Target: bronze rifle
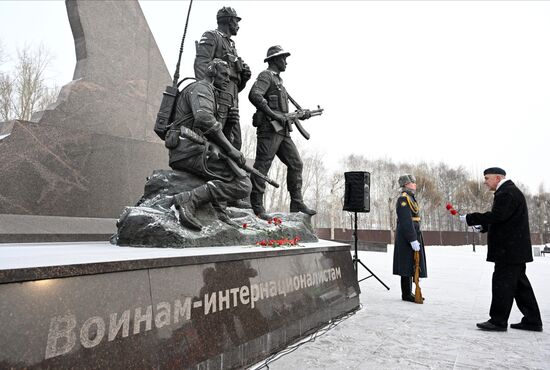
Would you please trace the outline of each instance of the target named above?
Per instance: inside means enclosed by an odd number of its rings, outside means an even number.
[[[239,164],[232,159],[224,153],[220,147],[216,144],[210,141],[199,135],[193,131],[185,127],[181,127],[180,130],[182,136],[198,144],[203,145],[207,145],[215,152],[219,155],[219,157],[226,161],[226,162],[233,172],[239,176],[243,175],[243,170],[248,173],[251,173],[259,177],[264,180],[268,183],[276,188],[281,187],[278,183],[254,168],[249,166],[245,163]]]

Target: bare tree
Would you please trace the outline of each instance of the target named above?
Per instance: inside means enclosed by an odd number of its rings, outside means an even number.
[[[41,45],[36,49],[31,49],[28,45],[18,51],[17,59],[13,71],[0,74],[0,112],[2,120],[18,119],[23,120],[30,120],[32,113],[45,107],[55,101],[59,91],[57,86],[49,87],[46,81],[45,72],[51,60],[51,57],[45,46]]]
[[[10,76],[4,73],[0,73],[0,120],[7,121],[13,118],[12,114],[13,110],[12,96],[14,95],[13,90],[13,82]]]
[[[6,122],[11,111],[11,99],[13,86],[10,76],[0,70],[0,119]],[[4,50],[4,46],[2,41],[0,38],[0,67],[6,62],[6,55]]]
[[[253,126],[249,125],[241,125],[242,135],[242,142],[241,151],[247,159],[254,159],[256,154],[256,142],[257,144],[256,135],[256,130]]]

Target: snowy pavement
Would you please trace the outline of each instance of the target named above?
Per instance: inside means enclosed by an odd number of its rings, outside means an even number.
[[[399,278],[392,275],[392,261],[393,249],[390,245],[388,253],[372,252],[359,252],[359,259],[392,289],[388,291],[373,277],[360,283],[362,309],[326,334],[269,364],[269,369],[502,369],[550,369],[550,257],[536,257],[534,262],[527,264],[527,274],[533,286],[541,311],[544,328],[542,333],[524,331],[509,328],[507,332],[487,332],[477,329],[475,323],[487,320],[491,296],[491,278],[494,264],[485,261],[486,247],[477,245],[475,254],[470,246],[427,246],[428,278],[420,281],[425,304],[421,305],[402,301],[400,295]],[[514,303],[509,323],[519,322],[522,316]],[[363,267],[360,271],[360,278],[369,275]]]

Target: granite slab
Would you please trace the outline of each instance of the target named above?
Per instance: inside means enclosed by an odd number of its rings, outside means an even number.
[[[113,368],[224,369],[245,367],[259,361],[335,318],[359,307],[359,290],[348,245],[322,241],[292,248],[228,247],[179,249],[123,248],[103,243],[90,243],[15,245],[0,246],[0,322],[4,323],[0,337],[0,368],[54,368],[59,369],[82,368],[96,369]]]

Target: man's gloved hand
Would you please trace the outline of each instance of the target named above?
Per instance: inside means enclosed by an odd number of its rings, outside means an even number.
[[[415,240],[410,243],[412,248],[415,252],[418,251],[420,251],[420,243],[416,240]]]
[[[246,81],[250,79],[251,77],[251,70],[249,66],[245,63],[243,61],[242,65],[243,69],[241,73],[241,79]]]
[[[228,113],[227,118],[226,124],[230,124],[232,125],[239,124],[240,120],[239,109],[235,107],[231,107]]]
[[[246,160],[243,153],[238,150],[234,148],[227,154],[231,159],[232,159],[240,166],[246,163]]]
[[[466,215],[459,215],[459,220],[464,223],[466,223]]]
[[[473,232],[479,233],[481,232],[483,228],[482,225],[474,225],[470,227]]]

